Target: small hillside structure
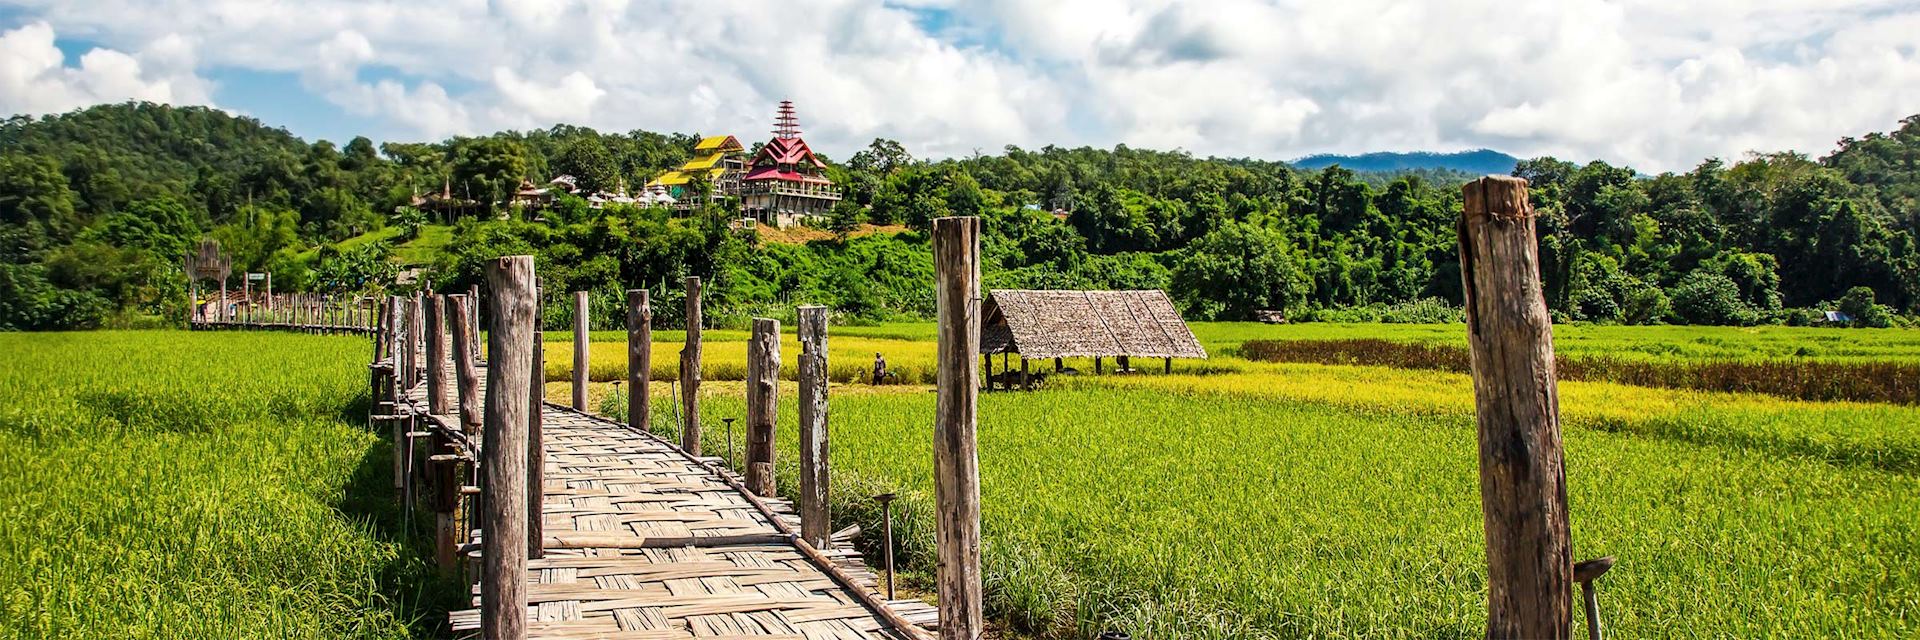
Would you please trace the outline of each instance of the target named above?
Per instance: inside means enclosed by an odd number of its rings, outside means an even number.
[[[1028,360],[1053,358],[1055,373],[1064,372],[1063,357],[1094,357],[1096,372],[1104,372],[1104,357],[1114,357],[1119,371],[1130,372],[1130,357],[1161,357],[1169,373],[1173,358],[1204,359],[1208,357],[1164,290],[1087,291],[1069,290],[992,290],[982,307],[981,354],[987,359],[988,389],[992,390],[991,354],[1002,354],[1003,386],[1011,389],[1013,381],[1028,389],[1035,378],[1028,370]],[[1013,373],[1007,365],[1007,354],[1021,355],[1021,371]]]

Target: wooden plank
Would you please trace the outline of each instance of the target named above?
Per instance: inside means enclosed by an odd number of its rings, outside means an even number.
[[[937,591],[940,614],[940,638],[951,640],[978,640],[983,632],[979,478],[976,436],[977,402],[975,355],[980,351],[980,223],[976,217],[943,217],[933,221],[932,243],[936,270],[937,334],[937,394],[934,437],[936,503]]]
[[[775,435],[778,407],[778,380],[780,364],[779,321],[771,318],[754,318],[748,347],[746,392],[747,400],[746,487],[755,494],[764,497],[775,497],[776,483],[774,475]]]
[[[823,306],[802,306],[797,309],[798,334],[801,352],[798,357],[798,414],[800,473],[800,490],[799,509],[802,537],[817,548],[826,549],[830,545],[831,526],[829,509],[828,480],[830,462],[828,420],[828,309]]]
[[[483,472],[488,493],[483,516],[484,543],[483,554],[482,628],[487,639],[515,639],[526,638],[527,612],[526,574],[527,554],[527,411],[539,409],[528,405],[527,389],[532,379],[533,297],[533,256],[511,256],[498,259],[487,270],[493,305],[490,334]]]
[[[1489,176],[1463,186],[1464,202],[1458,233],[1478,425],[1481,493],[1488,567],[1488,638],[1566,638],[1570,636],[1573,570],[1550,319],[1541,290],[1534,216],[1523,178]]]

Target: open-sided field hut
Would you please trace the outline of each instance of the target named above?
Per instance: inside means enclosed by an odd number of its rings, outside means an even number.
[[[1031,388],[1028,360],[1053,358],[1056,373],[1062,369],[1062,357],[1093,357],[1097,373],[1103,371],[1103,357],[1114,357],[1121,370],[1130,370],[1130,357],[1156,357],[1165,359],[1165,370],[1170,372],[1172,358],[1207,358],[1206,353],[1163,290],[1097,291],[1052,290],[992,290],[983,305],[981,350],[990,382],[994,378],[990,354],[1003,354],[1002,367],[1008,370],[1005,353],[1021,355],[1020,373],[1003,372],[1000,378]]]

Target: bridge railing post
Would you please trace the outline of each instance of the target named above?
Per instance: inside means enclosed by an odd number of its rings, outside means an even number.
[[[780,364],[780,329],[778,320],[769,318],[753,318],[748,351],[746,394],[747,406],[746,487],[760,497],[775,497],[776,483],[774,469],[775,447],[775,430],[778,408],[778,393],[777,386]]]
[[[445,315],[453,324],[452,348],[458,398],[459,422],[461,431],[468,433],[478,433],[484,420],[477,355],[465,347],[470,344],[474,330],[468,310],[469,299],[463,294],[446,295],[447,307]]]
[[[529,558],[537,559],[544,556],[543,538],[544,534],[543,512],[544,494],[544,430],[543,413],[544,391],[544,334],[539,325],[542,308],[538,277],[534,281],[534,316],[531,378],[529,384],[527,491],[528,495],[527,546]]]
[[[538,410],[527,403],[533,374],[534,268],[532,256],[511,256],[498,259],[487,270],[492,307],[488,351],[489,360],[482,471],[485,477],[484,532],[481,621],[485,637],[517,640],[526,636],[527,618],[528,503],[527,498],[528,462],[528,411]]]
[[[685,344],[680,355],[679,381],[681,386],[683,418],[681,445],[684,451],[695,456],[702,456],[702,432],[699,412],[698,393],[702,378],[702,324],[701,279],[695,275],[685,278]]]
[[[447,415],[446,381],[444,368],[448,362],[446,320],[448,316],[444,309],[448,305],[443,296],[435,295],[429,297],[425,310],[426,331],[428,338],[426,345],[426,372],[428,413],[434,415]]]
[[[797,329],[801,351],[798,357],[798,413],[800,477],[799,511],[802,537],[817,548],[826,549],[830,543],[829,472],[830,467],[828,397],[829,389],[828,366],[828,309],[823,306],[802,306],[797,309]]]
[[[589,297],[586,291],[574,291],[573,296],[574,307],[573,322],[573,363],[572,402],[575,409],[584,412],[590,411],[588,392],[588,384],[590,373],[590,338]]]
[[[1573,568],[1550,317],[1542,295],[1534,217],[1523,178],[1491,176],[1466,184],[1458,234],[1478,426],[1481,498],[1488,568],[1488,638],[1567,638],[1571,628]]]
[[[630,426],[646,432],[651,429],[649,393],[651,374],[651,361],[652,315],[648,290],[643,289],[631,289],[626,292],[627,313],[626,317],[627,339],[627,420]]]
[[[932,247],[936,271],[937,335],[937,394],[934,433],[934,467],[936,498],[937,593],[940,637],[949,640],[977,640],[983,633],[980,506],[976,430],[979,371],[974,357],[980,352],[980,227],[978,217],[944,217],[933,220]]]

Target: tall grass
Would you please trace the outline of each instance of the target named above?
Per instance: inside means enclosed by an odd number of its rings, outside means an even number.
[[[388,447],[365,429],[365,339],[256,333],[98,332],[71,334],[0,334],[0,349],[10,360],[0,371],[0,594],[0,637],[393,638],[431,633],[439,624],[446,604],[459,602],[458,584],[439,584],[396,528]]]
[[[1653,387],[1767,394],[1802,400],[1880,402],[1920,405],[1920,361],[1883,361],[1796,359],[1630,359],[1596,354],[1570,355],[1558,355],[1555,369],[1560,379],[1602,381]],[[1328,340],[1254,340],[1243,343],[1239,354],[1254,361],[1369,365],[1457,372],[1469,371],[1469,354],[1465,347],[1447,344],[1359,338]]]
[[[1022,634],[1080,636],[1115,627],[1146,638],[1470,638],[1482,634],[1485,591],[1471,385],[1462,374],[1369,367],[1260,364],[1241,374],[1084,377],[1059,381],[1043,392],[982,395],[980,435],[989,610],[1005,627]],[[1920,408],[1797,401],[1572,381],[1562,387],[1576,555],[1616,555],[1622,564],[1600,584],[1607,624],[1618,637],[1911,637],[1920,631],[1920,535],[1910,515],[1920,506]],[[876,549],[880,513],[866,497],[898,490],[900,557],[913,576],[932,573],[931,394],[919,389],[876,390],[855,386],[838,389],[832,399],[832,481],[838,525],[862,524],[864,549]],[[717,418],[744,415],[739,385],[722,383],[706,387],[703,414],[711,420],[706,454],[725,455]],[[794,489],[797,454],[791,394],[782,399],[777,465],[784,491]],[[654,410],[662,433],[672,433],[664,397]]]

